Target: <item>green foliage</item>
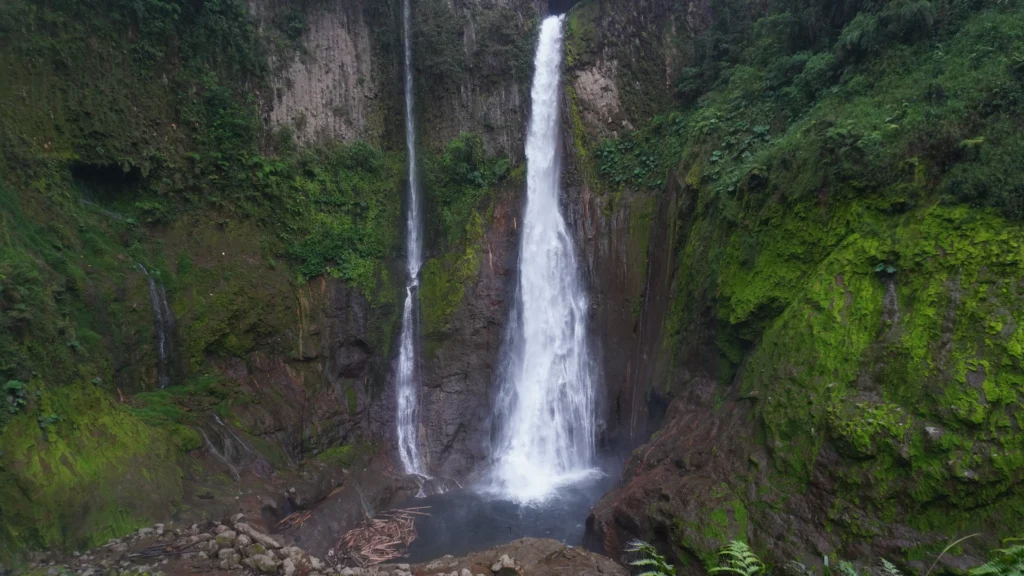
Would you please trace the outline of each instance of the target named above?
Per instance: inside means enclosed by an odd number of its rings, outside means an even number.
[[[524,18],[522,14],[508,7],[499,6],[494,8],[478,9],[472,13],[478,45],[472,56],[472,74],[476,80],[486,82],[488,78],[501,78],[505,83],[509,81],[523,83],[528,82],[531,77],[536,38],[537,22],[535,18]]]
[[[21,547],[91,547],[164,517],[182,493],[182,473],[168,437],[149,428],[123,408],[112,403],[103,391],[91,384],[74,384],[46,390],[31,411],[14,416],[0,434],[0,541],[0,558],[6,560]]]
[[[1012,545],[994,551],[995,558],[985,564],[967,571],[970,576],[1019,576],[1024,573],[1024,545],[1018,544],[1024,540],[1015,538],[1005,540],[1003,545],[1010,544]]]
[[[443,0],[425,0],[416,3],[413,15],[413,53],[415,57],[414,63],[417,71],[417,78],[426,83],[426,94],[438,96],[454,90],[465,77],[467,67],[464,54],[461,22],[447,1]]]
[[[731,573],[740,576],[755,576],[765,572],[765,565],[745,543],[740,541],[731,541],[719,551],[719,565],[709,570],[709,574],[718,573]]]
[[[667,116],[656,117],[642,130],[625,135],[617,139],[607,139],[598,144],[594,151],[594,155],[599,173],[606,180],[618,187],[631,186],[638,188],[662,188],[666,183],[668,174],[683,148],[687,131],[686,117],[678,113],[673,113]]]
[[[642,571],[637,576],[675,576],[677,573],[675,567],[668,563],[665,557],[658,552],[654,547],[646,542],[639,540],[633,540],[626,545],[625,552],[631,554],[635,554],[639,557],[629,562],[630,565],[638,568]]]
[[[12,414],[16,414],[24,409],[27,403],[27,395],[24,383],[16,380],[11,380],[6,383],[4,387],[8,413]]]
[[[879,559],[881,573],[885,576],[903,576],[902,571],[897,568],[893,563],[884,558]]]
[[[532,12],[525,14],[520,10],[505,6],[474,7],[470,6],[454,8],[444,0],[423,0],[413,4],[412,38],[413,42],[413,61],[416,68],[416,78],[422,89],[417,91],[419,97],[441,97],[456,92],[467,77],[485,83],[496,78],[523,83],[527,82],[531,75],[538,20]],[[464,41],[464,27],[466,18],[472,22],[474,32],[472,44]]]
[[[450,329],[449,322],[463,301],[467,282],[476,276],[480,263],[480,241],[483,235],[483,222],[479,215],[475,212],[470,215],[462,240],[463,250],[454,250],[438,257],[427,260],[421,272],[420,298],[425,334],[429,337],[438,337]]]
[[[826,473],[837,482],[825,527],[842,539],[879,538],[893,522],[947,533],[998,526],[1002,536],[1021,527],[1020,475],[1024,462],[1012,422],[1020,416],[1019,395],[1024,386],[1018,331],[1024,273],[1020,239],[1021,171],[1005,168],[1022,163],[1020,107],[1024,94],[1015,57],[1024,49],[1024,19],[1016,7],[982,2],[772,3],[780,10],[753,22],[726,2],[721,11],[737,20],[713,29],[751,32],[732,43],[711,37],[701,59],[694,59],[693,36],[682,35],[681,58],[694,91],[624,135],[578,154],[595,163],[604,190],[666,189],[680,204],[679,218],[670,223],[678,232],[672,309],[665,322],[666,386],[675,386],[710,331],[716,335],[720,384],[755,400],[755,430],[771,456],[767,481],[799,494],[816,474]],[[703,559],[698,525],[666,507],[662,524],[676,546]],[[780,505],[776,498],[744,497],[746,507]],[[575,135],[582,133],[570,90],[570,115]]]
[[[476,134],[464,133],[448,143],[440,155],[428,157],[425,163],[426,179],[427,230],[432,244],[446,250],[454,247],[464,237],[472,215],[478,210],[489,189],[508,177],[509,161],[503,158],[487,158],[484,152],[482,139]]]
[[[401,230],[400,191],[403,172],[401,156],[386,154],[363,143],[356,143],[303,152],[294,163],[273,167],[267,177],[271,188],[291,213],[294,229],[290,252],[300,263],[300,272],[308,277],[325,273],[348,280],[371,296],[376,290],[378,269],[381,261],[393,255],[397,250]]]

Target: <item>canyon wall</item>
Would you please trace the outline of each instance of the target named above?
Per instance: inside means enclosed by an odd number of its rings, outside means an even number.
[[[719,545],[745,539],[770,561],[816,563],[824,555],[867,561],[882,555],[916,570],[956,532],[985,531],[943,562],[953,570],[976,562],[980,548],[1020,529],[1020,449],[1016,427],[1021,367],[1019,175],[1005,169],[1018,159],[1020,68],[1011,61],[1020,17],[1002,5],[933,3],[897,13],[855,2],[833,11],[787,3],[583,0],[568,13],[563,120],[565,215],[580,250],[602,376],[601,446],[629,455],[622,484],[602,500],[588,520],[588,544],[615,556],[632,536],[646,538],[693,571],[713,565]],[[176,513],[198,518],[233,506],[239,486],[254,486],[244,499],[268,524],[329,494],[351,467],[393,467],[393,356],[402,273],[404,159],[399,3],[306,0],[148,4],[143,15],[121,1],[102,14],[69,1],[38,8],[17,0],[0,7],[0,217],[0,376],[8,409],[0,418],[0,561],[26,547],[86,547]],[[487,459],[491,395],[515,276],[533,45],[544,1],[414,1],[413,42],[428,235],[421,290],[423,452],[435,474],[464,479]],[[158,389],[158,353],[148,286],[140,263],[165,287],[176,321],[178,387]],[[978,45],[997,47],[983,63],[973,56]]]

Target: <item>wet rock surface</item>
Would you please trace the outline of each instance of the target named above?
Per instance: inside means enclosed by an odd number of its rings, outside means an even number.
[[[503,576],[523,575],[536,576],[561,576],[565,575],[586,576],[628,576],[628,570],[606,557],[550,539],[524,538],[495,548],[458,557],[447,556],[425,563],[412,565],[410,569],[415,575],[434,576],[498,575]]]

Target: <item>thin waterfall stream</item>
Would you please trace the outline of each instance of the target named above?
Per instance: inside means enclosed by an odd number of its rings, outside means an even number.
[[[157,352],[158,358],[157,367],[158,385],[160,389],[168,387],[171,383],[171,372],[173,352],[174,317],[167,300],[166,290],[162,282],[157,281],[142,264],[136,264],[137,268],[145,275],[147,279],[154,318],[154,325],[157,338]]]
[[[410,35],[410,0],[403,1],[404,79],[408,165],[407,233],[406,242],[408,281],[403,311],[396,376],[397,406],[396,420],[399,454],[405,473],[427,476],[419,449],[419,420],[417,358],[415,313],[419,274],[422,264],[422,220],[420,212],[419,184],[417,175],[411,42]]]

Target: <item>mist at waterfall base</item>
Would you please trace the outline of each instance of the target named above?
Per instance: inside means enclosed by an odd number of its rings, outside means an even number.
[[[429,516],[419,516],[415,524],[418,536],[410,545],[405,561],[412,563],[427,561],[448,554],[457,556],[498,546],[519,538],[529,537],[554,539],[574,546],[582,546],[586,519],[591,509],[604,494],[614,488],[622,462],[609,462],[601,467],[609,473],[594,473],[576,483],[564,485],[544,501],[521,502],[485,491],[466,489],[420,498],[407,502],[406,506],[429,506]]]

